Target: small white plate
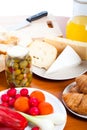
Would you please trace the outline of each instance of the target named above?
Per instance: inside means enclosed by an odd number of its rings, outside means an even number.
[[[32,70],[34,74],[35,74],[43,78],[53,80],[65,80],[74,78],[80,75],[85,73],[87,70],[87,61],[82,61],[81,64],[80,64],[77,66],[70,67],[66,68],[68,67],[58,70],[60,71],[56,71],[55,73],[46,74],[46,70],[44,69],[43,69],[33,66]]]
[[[42,91],[45,95],[47,103],[48,102],[52,104],[54,108],[54,112],[58,112],[57,111],[64,116],[65,120],[65,122],[64,123],[60,125],[56,125],[55,128],[55,130],[63,130],[65,126],[67,117],[66,109],[65,108],[61,101],[53,95],[43,90],[34,88],[26,88],[29,90],[29,94],[30,93],[35,90],[37,90]],[[2,94],[6,93],[7,90],[2,91],[0,93],[0,98]],[[29,126],[24,129],[26,130],[31,130],[31,127]],[[21,89],[22,88],[17,88],[18,93]]]
[[[87,116],[79,114],[75,112],[68,107],[64,101],[63,99],[63,102],[66,108],[72,113],[77,116],[82,118],[87,119]],[[76,85],[76,82],[72,82],[74,83],[69,84],[64,90],[62,94],[68,93],[70,89]]]

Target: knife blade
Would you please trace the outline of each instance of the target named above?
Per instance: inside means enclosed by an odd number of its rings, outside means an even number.
[[[39,19],[48,15],[48,12],[47,11],[43,11],[41,12],[40,12],[27,18],[23,21],[21,23],[17,24],[11,26],[11,25],[6,28],[7,30],[12,31],[19,30],[30,25],[32,21],[38,20]]]

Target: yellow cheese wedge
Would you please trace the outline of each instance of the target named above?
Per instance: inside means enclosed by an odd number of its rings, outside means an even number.
[[[72,47],[81,58],[83,60],[87,60],[87,42],[83,42],[72,40],[66,38],[54,37],[46,37],[48,38],[44,38],[44,41],[55,46],[60,54],[67,45],[68,45]]]

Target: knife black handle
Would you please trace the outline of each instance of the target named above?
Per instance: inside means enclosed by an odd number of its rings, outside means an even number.
[[[48,15],[48,12],[47,11],[43,11],[39,13],[29,17],[30,18],[26,18],[26,19],[28,22],[32,22],[33,21],[41,18]]]

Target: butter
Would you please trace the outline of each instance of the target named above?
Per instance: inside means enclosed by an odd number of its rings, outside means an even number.
[[[61,69],[63,69],[67,67],[71,67],[79,65],[81,63],[81,59],[79,55],[75,52],[73,48],[69,46],[67,46],[61,53],[54,62],[49,68],[46,72],[46,74],[53,73]]]

